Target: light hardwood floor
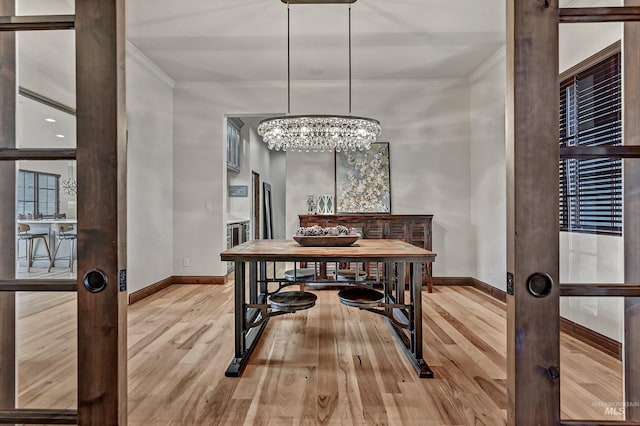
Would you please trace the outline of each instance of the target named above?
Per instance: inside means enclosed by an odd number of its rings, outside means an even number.
[[[278,425],[309,424],[352,425],[497,425],[506,423],[505,365],[506,341],[505,305],[474,289],[465,287],[436,287],[433,294],[424,293],[425,358],[435,372],[435,379],[417,379],[382,317],[339,304],[335,290],[316,291],[318,303],[313,309],[273,318],[241,379],[223,377],[233,353],[233,329],[232,286],[175,285],[129,307],[129,425],[228,425],[245,424]],[[75,296],[71,294],[19,294],[19,406],[37,408],[75,408]],[[622,401],[621,363],[570,337],[562,335],[562,410],[564,418],[615,419],[596,404]]]

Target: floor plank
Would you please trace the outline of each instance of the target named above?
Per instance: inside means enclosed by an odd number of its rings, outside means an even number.
[[[221,285],[174,285],[129,307],[129,425],[280,425],[297,424],[344,425],[497,425],[506,423],[506,333],[505,305],[470,287],[434,287],[434,293],[423,293],[425,358],[435,371],[435,379],[417,379],[382,317],[339,304],[335,290],[317,290],[318,302],[313,309],[272,318],[241,379],[223,376],[233,353],[233,293],[231,284]],[[62,293],[18,293],[19,406],[34,408],[72,408],[76,407],[75,385],[76,369],[75,294]],[[562,412],[564,418],[615,419],[605,415],[603,404],[622,401],[621,362],[571,337],[562,334]]]

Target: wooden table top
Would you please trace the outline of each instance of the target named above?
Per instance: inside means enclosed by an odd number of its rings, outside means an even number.
[[[400,240],[388,239],[360,239],[351,246],[343,247],[304,247],[292,240],[252,240],[236,246],[221,253],[221,261],[254,261],[259,260],[282,261],[329,261],[333,260],[354,261],[366,260],[373,261],[381,261],[385,260],[413,262],[429,262],[435,259],[436,254],[432,252]]]

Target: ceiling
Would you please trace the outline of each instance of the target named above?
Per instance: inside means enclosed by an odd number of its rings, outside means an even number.
[[[25,96],[21,95],[18,97],[17,112],[17,121],[16,126],[18,147],[23,148],[35,148],[39,147],[56,148],[71,148],[76,146],[76,127],[75,116],[49,106]]]
[[[287,79],[287,5],[278,0],[137,0],[127,2],[127,38],[175,81],[270,81]],[[409,79],[467,77],[504,44],[505,22],[505,0],[358,0],[352,7],[352,57],[353,79]],[[295,80],[332,80],[348,78],[348,6],[341,4],[327,5],[291,5],[291,78]]]
[[[276,0],[127,0],[127,39],[175,81],[218,81],[222,82],[281,81],[287,79],[287,5]],[[358,0],[352,7],[352,64],[354,80],[450,78],[467,78],[505,44],[505,0]],[[346,80],[348,76],[348,6],[343,4],[319,5],[291,5],[291,80]],[[35,78],[30,80],[30,89],[72,106],[74,102],[74,81],[73,32],[47,31],[20,34],[20,52],[23,69],[52,69],[53,87],[40,87]],[[17,0],[18,14],[73,14],[74,0]],[[559,0],[561,7],[619,5],[622,0]]]
[[[277,0],[127,0],[127,38],[145,55],[176,81],[211,81],[232,82],[285,80],[287,75],[287,5]],[[468,77],[505,44],[505,0],[358,0],[352,7],[353,79],[411,79]],[[293,80],[346,80],[348,76],[348,5],[291,5],[291,68]],[[33,91],[70,106],[75,107],[75,83],[74,32],[63,31],[21,32],[19,39],[20,83]],[[21,98],[19,108],[21,116],[30,118],[22,127],[25,139],[46,140],[53,146],[73,146],[75,138],[71,129],[74,117],[62,114],[54,126],[43,119],[57,112]],[[73,14],[74,0],[17,0],[18,15]],[[620,5],[620,0],[560,0],[561,7]],[[60,132],[65,138],[54,138]]]

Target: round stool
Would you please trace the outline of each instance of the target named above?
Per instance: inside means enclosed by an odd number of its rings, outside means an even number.
[[[311,308],[315,305],[317,298],[316,294],[302,291],[288,291],[274,294],[270,298],[271,307],[278,310],[292,313],[297,311]]]
[[[300,268],[295,270],[289,270],[284,273],[286,280],[295,282],[300,281],[309,281],[314,279],[315,273],[315,269],[311,268]]]
[[[345,289],[338,292],[338,297],[341,303],[347,306],[362,308],[367,308],[374,307],[384,299],[384,294],[376,290],[367,288],[353,287],[351,288]]]
[[[359,270],[356,275],[356,270],[352,269],[338,269],[336,276],[337,281],[362,281],[366,279],[367,271]]]

